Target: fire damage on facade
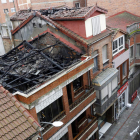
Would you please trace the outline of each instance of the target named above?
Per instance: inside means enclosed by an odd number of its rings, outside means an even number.
[[[80,59],[81,53],[77,52],[59,40],[49,33],[47,33],[40,36],[39,36],[35,39],[29,43],[26,41],[24,41],[16,47],[0,58],[0,70],[1,84],[8,90],[12,93],[19,91],[26,94],[32,89],[36,88],[39,85],[43,83],[48,80],[55,74],[61,71],[66,69],[71,65],[79,61],[80,61]]]

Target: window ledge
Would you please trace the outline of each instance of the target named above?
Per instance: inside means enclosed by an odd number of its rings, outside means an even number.
[[[108,61],[110,60],[108,59],[106,59],[103,63],[103,64],[107,62]]]

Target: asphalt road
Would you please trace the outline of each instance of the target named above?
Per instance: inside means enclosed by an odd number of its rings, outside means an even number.
[[[138,127],[138,121],[140,121],[140,101],[136,98],[133,103],[131,107],[129,109],[125,109],[123,113],[120,116],[119,121],[118,119],[117,123],[114,123],[105,134],[100,140],[134,140],[134,139],[137,134],[135,131],[131,137],[130,134],[130,133]],[[137,140],[140,140],[140,136]],[[140,122],[139,125],[140,127]]]

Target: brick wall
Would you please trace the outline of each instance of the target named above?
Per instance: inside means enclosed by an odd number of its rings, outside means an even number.
[[[115,14],[122,11],[126,11],[125,10],[137,15],[140,15],[140,11],[139,9],[140,5],[140,1],[136,0],[116,0],[118,1],[110,0],[87,0],[87,6],[95,5],[97,1],[97,5],[102,7],[108,10],[107,17]]]
[[[98,52],[98,68],[99,70],[97,72],[93,73],[92,68],[90,71],[91,79],[95,79],[93,78],[98,75],[103,69],[104,68],[105,69],[109,67],[112,67],[112,46],[111,39],[111,35],[107,37],[96,43],[91,46],[90,45],[89,53],[91,56],[91,53],[97,50]],[[105,45],[107,44],[108,48],[107,46],[108,50],[107,48],[107,57],[109,60],[109,64],[104,67],[103,67],[102,52],[102,47]]]

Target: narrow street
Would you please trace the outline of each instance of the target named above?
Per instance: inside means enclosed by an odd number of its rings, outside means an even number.
[[[133,103],[131,107],[127,110],[126,108],[125,110],[120,116],[119,121],[118,119],[117,123],[114,123],[105,134],[104,137],[101,138],[101,140],[133,140],[136,135],[136,133],[135,133],[131,136],[130,137],[130,132],[131,132],[138,126],[138,122],[140,119],[140,103],[138,99],[139,98],[136,98]]]

